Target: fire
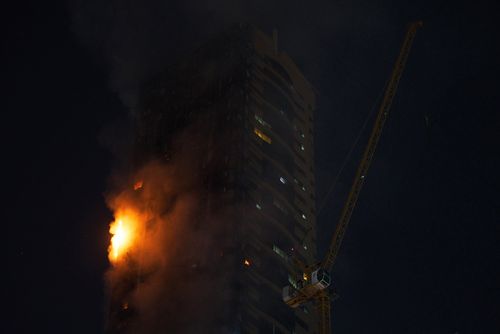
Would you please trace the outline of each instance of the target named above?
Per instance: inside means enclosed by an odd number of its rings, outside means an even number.
[[[131,210],[118,210],[115,215],[115,221],[111,223],[109,232],[112,236],[109,248],[109,258],[112,263],[118,263],[131,248],[136,240],[136,236],[139,222],[139,216]]]
[[[117,259],[120,254],[130,241],[130,232],[127,227],[124,227],[122,219],[119,219],[110,229],[110,233],[114,235],[111,240],[112,248],[113,248],[112,253],[113,259]]]
[[[143,182],[144,181],[140,180],[135,183],[133,188],[135,189],[133,190],[138,190],[142,188],[143,186]]]

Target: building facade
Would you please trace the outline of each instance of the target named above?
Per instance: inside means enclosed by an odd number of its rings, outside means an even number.
[[[294,265],[294,258],[306,263],[315,263],[316,257],[315,187],[313,145],[313,111],[315,107],[315,97],[313,89],[290,58],[278,49],[276,35],[269,37],[251,25],[239,25],[217,37],[144,86],[138,123],[137,146],[137,160],[155,157],[167,160],[172,157],[172,137],[195,124],[204,139],[189,148],[199,159],[197,169],[203,176],[207,206],[231,206],[237,209],[236,219],[227,222],[227,229],[232,231],[232,246],[223,251],[230,255],[226,259],[234,269],[230,285],[233,292],[228,303],[230,309],[224,319],[231,333],[316,333],[317,321],[313,304],[291,310],[282,300],[282,288],[289,284],[296,285],[302,274]]]

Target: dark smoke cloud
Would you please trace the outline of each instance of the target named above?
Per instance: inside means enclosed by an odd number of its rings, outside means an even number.
[[[237,247],[235,235],[236,207],[229,205],[217,191],[207,191],[198,155],[193,154],[193,147],[202,146],[203,130],[196,124],[175,137],[171,160],[167,162],[155,160],[149,161],[136,171],[121,178],[108,196],[108,204],[115,213],[125,207],[139,213],[140,223],[136,233],[140,238],[128,252],[125,260],[111,267],[106,276],[111,296],[110,325],[112,329],[119,321],[115,311],[127,304],[126,318],[127,328],[126,333],[152,334],[157,333],[224,333],[230,331],[228,326],[231,312],[231,302],[234,298],[234,279],[237,255],[234,251]],[[144,183],[142,189],[134,190],[132,186],[138,179]],[[217,168],[216,164],[203,169]]]
[[[209,36],[222,30],[235,23],[246,22],[252,23],[269,33],[276,28],[279,33],[280,47],[287,51],[314,83],[320,80],[326,64],[333,60],[324,58],[326,48],[338,45],[338,54],[342,54],[349,45],[342,45],[343,36],[354,27],[362,33],[347,43],[356,44],[365,40],[362,35],[369,35],[375,26],[383,26],[387,14],[375,6],[363,4],[363,2],[336,2],[324,0],[300,1],[263,1],[222,0],[216,1],[192,0],[181,1],[141,0],[118,1],[72,0],[71,5],[73,20],[73,29],[82,42],[109,66],[111,87],[118,92],[127,105],[134,105],[137,99],[137,87],[148,77],[175,61],[189,50],[203,42]]]
[[[146,80],[206,41],[208,37],[236,23],[245,22],[254,24],[269,34],[277,28],[280,49],[285,50],[299,66],[308,80],[316,87],[319,97],[319,105],[316,114],[316,142],[329,141],[333,139],[337,144],[337,152],[331,152],[331,145],[317,147],[319,161],[318,177],[333,179],[342,159],[347,153],[360,127],[382,88],[395,56],[404,25],[417,16],[418,10],[412,9],[410,16],[398,10],[398,4],[383,5],[367,0],[343,1],[316,0],[306,1],[222,0],[214,1],[196,0],[174,1],[152,0],[70,0],[73,30],[79,39],[108,69],[110,86],[121,98],[125,105],[133,115],[138,99],[138,88]],[[327,190],[320,187],[327,182],[319,182],[318,194],[323,194]],[[330,158],[339,155],[339,159]]]

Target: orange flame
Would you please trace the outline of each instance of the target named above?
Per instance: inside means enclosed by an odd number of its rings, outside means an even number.
[[[109,254],[108,256],[110,261],[115,264],[121,261],[133,245],[135,241],[139,223],[139,218],[138,214],[129,209],[121,209],[116,212],[115,217],[115,221],[110,224],[109,233],[112,235],[110,245],[108,250]]]
[[[136,190],[138,190],[142,188],[143,186],[143,182],[144,181],[141,180],[137,181],[134,185],[133,189]]]

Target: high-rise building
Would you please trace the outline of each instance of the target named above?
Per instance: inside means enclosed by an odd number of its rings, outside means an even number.
[[[199,124],[200,133],[205,138],[189,149],[198,157],[199,168],[207,193],[206,202],[217,193],[218,205],[233,206],[237,212],[235,220],[228,221],[227,228],[234,239],[234,246],[224,252],[232,254],[227,259],[234,268],[230,285],[233,290],[228,305],[231,309],[224,318],[231,333],[316,333],[317,319],[312,305],[291,309],[282,300],[282,287],[290,284],[296,286],[303,279],[293,264],[295,259],[308,263],[314,263],[316,258],[316,242],[313,140],[313,111],[315,107],[315,97],[313,89],[287,54],[278,49],[276,32],[271,38],[251,25],[239,25],[217,37],[148,83],[143,90],[137,140],[138,158],[155,157],[168,160],[172,152],[172,138],[195,123]]]

